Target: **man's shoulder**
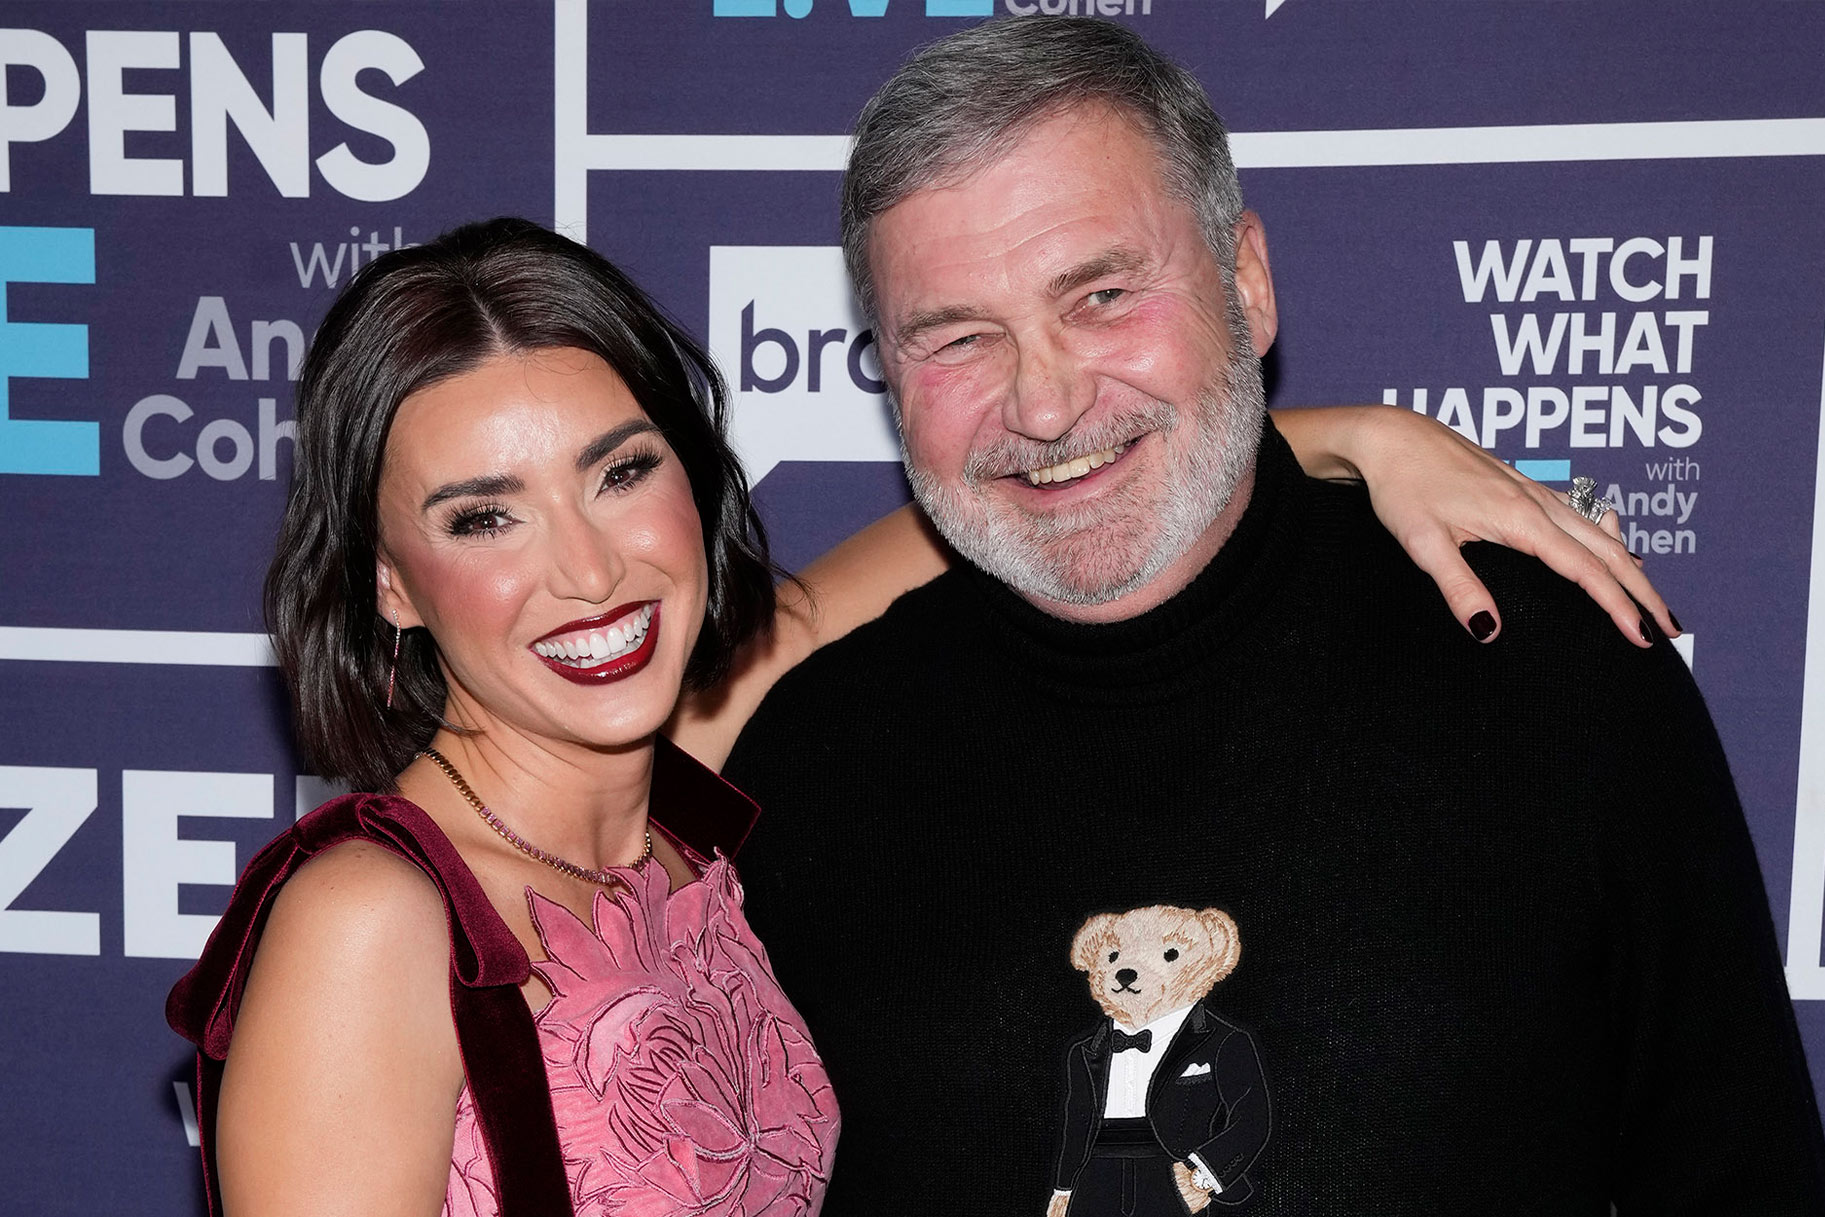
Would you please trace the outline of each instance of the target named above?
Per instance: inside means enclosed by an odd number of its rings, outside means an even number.
[[[931,678],[959,662],[955,640],[961,617],[974,617],[980,606],[963,573],[953,570],[898,597],[881,616],[817,650],[778,679],[742,732],[742,741],[780,731],[825,730],[844,721],[856,725],[851,709],[859,707],[871,718],[902,702],[909,682]]]
[[[1671,649],[1658,646],[1647,652],[1625,639],[1606,613],[1581,587],[1532,556],[1496,543],[1479,541],[1463,545],[1462,557],[1490,591],[1501,616],[1503,630],[1493,643],[1471,644],[1480,664],[1520,660],[1547,671],[1597,662],[1602,666],[1619,663],[1624,670],[1657,666],[1653,654]],[[1469,637],[1451,615],[1434,581],[1410,559],[1376,517],[1361,484],[1312,481],[1308,521],[1313,543],[1306,551],[1315,565],[1308,575],[1319,581],[1338,579],[1340,593],[1362,595],[1370,609],[1386,618],[1408,618],[1434,623],[1439,641],[1456,645]],[[1661,641],[1650,616],[1642,614],[1652,638]]]
[[[812,653],[777,681],[762,705],[808,699],[822,702],[845,691],[902,681],[912,672],[929,670],[931,661],[951,652],[949,631],[956,630],[961,615],[975,616],[981,600],[972,594],[964,572],[953,570],[896,598],[882,615]]]
[[[1599,672],[1611,672],[1620,678],[1656,672],[1690,675],[1647,611],[1639,610],[1638,626],[1654,644],[1646,649],[1635,645],[1583,588],[1530,555],[1490,542],[1474,542],[1463,546],[1462,556],[1491,593],[1502,617],[1502,632],[1489,648],[1503,647],[1545,670],[1575,669],[1593,677]]]

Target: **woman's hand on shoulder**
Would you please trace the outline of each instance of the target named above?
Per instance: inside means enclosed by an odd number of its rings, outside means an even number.
[[[1413,561],[1436,581],[1455,617],[1480,641],[1492,641],[1500,631],[1500,609],[1458,551],[1465,542],[1485,539],[1531,555],[1584,589],[1634,645],[1651,645],[1641,617],[1643,607],[1669,637],[1681,633],[1676,621],[1621,539],[1614,511],[1597,526],[1567,506],[1564,496],[1530,479],[1436,420],[1399,407],[1356,406],[1276,410],[1274,420],[1311,476],[1360,478],[1366,483],[1375,512]]]
[[[441,896],[420,869],[377,845],[356,841],[341,844],[308,862],[279,892],[262,935],[234,1026],[217,1119],[217,1158],[226,1212],[232,1217],[302,1214],[437,1214],[448,1182],[456,1103],[464,1079],[449,1006],[449,940]]]

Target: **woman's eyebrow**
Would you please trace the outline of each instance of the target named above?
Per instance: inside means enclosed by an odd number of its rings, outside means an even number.
[[[448,500],[467,497],[496,497],[519,492],[524,489],[524,482],[516,476],[501,474],[485,475],[445,484],[432,491],[423,502],[421,511],[428,511],[435,506]]]
[[[452,499],[468,497],[495,497],[524,491],[525,485],[519,477],[505,474],[490,474],[445,484],[432,491],[422,504],[421,511],[427,511],[438,504]],[[578,472],[587,471],[635,435],[660,430],[649,420],[642,418],[623,423],[601,434],[582,449],[575,462]]]
[[[642,418],[621,424],[603,433],[581,450],[576,461],[576,467],[579,472],[586,472],[635,435],[650,432],[656,432],[660,429],[648,419]]]

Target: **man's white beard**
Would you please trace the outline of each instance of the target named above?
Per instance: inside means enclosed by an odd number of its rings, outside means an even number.
[[[1222,513],[1255,462],[1266,409],[1260,370],[1245,319],[1230,308],[1230,356],[1219,387],[1210,387],[1191,418],[1172,404],[1159,401],[1046,445],[1010,439],[969,457],[960,487],[948,487],[907,459],[907,475],[916,499],[948,542],[969,561],[1027,596],[1070,605],[1106,604],[1141,589],[1194,547]],[[1125,486],[1077,509],[1057,509],[1031,516],[985,494],[984,484],[1011,471],[1042,468],[1114,445],[1141,431],[1156,432],[1163,453],[1172,457],[1155,483]],[[1196,428],[1176,455],[1167,442],[1179,427]]]

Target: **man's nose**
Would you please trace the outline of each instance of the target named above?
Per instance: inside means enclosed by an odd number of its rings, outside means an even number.
[[[1080,361],[1053,336],[1041,335],[1021,340],[1014,383],[1005,410],[1004,424],[1009,431],[1040,442],[1053,442],[1068,433],[1094,402],[1093,380]]]
[[[599,603],[607,600],[622,580],[626,566],[617,546],[581,512],[560,512],[554,519],[549,540],[553,592],[561,597],[579,599]]]

